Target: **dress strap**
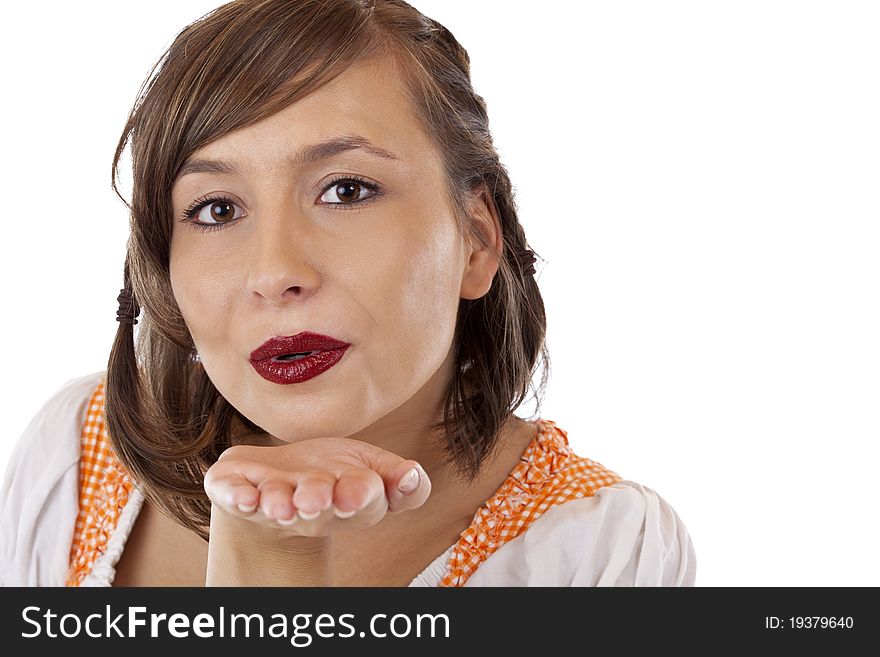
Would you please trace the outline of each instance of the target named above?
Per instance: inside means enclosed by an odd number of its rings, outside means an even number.
[[[555,421],[538,419],[538,433],[521,456],[520,461],[499,489],[476,513],[471,524],[462,534],[452,550],[445,575],[438,586],[461,587],[483,562],[504,544],[526,531],[530,525],[551,507],[572,500],[593,496],[600,488],[614,484],[623,478],[594,460],[574,454],[569,445],[566,431],[556,426]]]
[[[90,574],[96,561],[105,552],[125,506],[134,488],[133,481],[113,452],[105,424],[104,407],[105,380],[102,379],[91,395],[81,433],[81,448],[79,488],[79,509],[70,553],[67,586],[80,586],[85,578]]]

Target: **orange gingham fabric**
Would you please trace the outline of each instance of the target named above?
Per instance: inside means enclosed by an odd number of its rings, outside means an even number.
[[[448,561],[446,574],[438,585],[444,587],[462,587],[480,564],[505,543],[521,534],[539,517],[554,505],[594,495],[597,490],[620,481],[621,477],[595,461],[575,455],[569,446],[567,432],[556,426],[555,421],[538,419],[538,432],[521,457],[520,461],[499,489],[476,513],[470,526],[460,536]]]
[[[92,569],[95,562],[105,551],[110,537],[117,524],[122,511],[134,486],[132,480],[112,451],[104,419],[104,379],[93,392],[88,405],[86,417],[81,434],[80,484],[79,507],[70,554],[70,564],[66,586],[79,586]]]

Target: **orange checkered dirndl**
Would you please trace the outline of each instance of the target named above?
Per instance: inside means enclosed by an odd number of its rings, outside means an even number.
[[[591,496],[599,489],[620,481],[621,477],[593,460],[575,455],[569,446],[567,433],[551,420],[538,419],[537,434],[522,455],[519,462],[496,493],[477,510],[470,525],[460,536],[452,550],[445,575],[438,586],[462,587],[483,561],[508,541],[520,535],[549,508],[565,502]],[[66,586],[79,586],[92,569],[95,562],[104,552],[134,486],[132,479],[112,451],[104,419],[104,383],[103,379],[91,396],[81,436],[82,452],[80,467],[80,506],[70,553],[70,569]]]
[[[80,484],[79,507],[70,554],[70,566],[66,586],[79,586],[92,569],[95,562],[104,552],[134,485],[133,481],[112,451],[104,419],[104,380],[102,380],[91,396],[81,434]]]

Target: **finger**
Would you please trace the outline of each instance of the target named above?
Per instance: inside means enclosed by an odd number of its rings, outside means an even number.
[[[386,493],[389,503],[389,513],[396,513],[414,509],[423,505],[430,495],[431,491],[431,484],[430,479],[425,471],[418,462],[411,460],[406,460],[390,471],[384,481],[386,488]]]
[[[340,474],[333,493],[333,504],[336,509],[336,515],[343,518],[349,517],[366,509],[375,501],[379,499],[384,500],[385,496],[382,478],[374,470],[367,468],[351,468]]]
[[[281,521],[290,521],[296,514],[292,499],[294,490],[293,486],[290,482],[280,479],[269,479],[260,483],[259,487],[260,497],[260,511],[268,518],[286,524]]]
[[[333,492],[337,481],[334,473],[323,471],[315,471],[303,474],[297,477],[297,483],[292,498],[293,504],[297,510],[298,515],[305,520],[311,520],[317,518],[333,505]]]
[[[206,477],[204,483],[205,490],[212,502],[222,508],[229,513],[246,516],[252,514],[258,506],[260,499],[260,492],[255,486],[242,476],[234,472],[223,476]]]

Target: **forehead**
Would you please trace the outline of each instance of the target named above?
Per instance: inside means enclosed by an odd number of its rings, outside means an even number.
[[[191,157],[237,159],[244,168],[262,161],[289,161],[289,155],[305,145],[344,135],[356,134],[365,138],[374,145],[389,151],[403,161],[436,160],[434,148],[416,117],[397,68],[387,61],[371,59],[355,62],[324,86],[259,122],[232,132],[197,150]]]

